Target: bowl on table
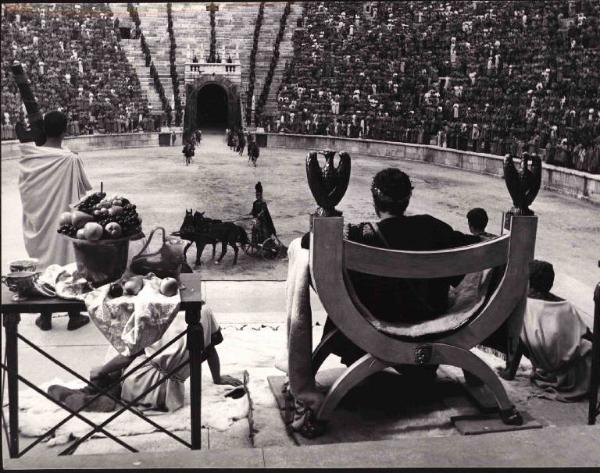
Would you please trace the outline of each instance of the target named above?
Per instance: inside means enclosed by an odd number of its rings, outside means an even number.
[[[2,283],[8,287],[10,291],[15,293],[12,298],[13,301],[23,301],[35,294],[35,283],[38,278],[40,273],[37,273],[33,271],[21,271],[17,272],[11,272],[1,278]]]

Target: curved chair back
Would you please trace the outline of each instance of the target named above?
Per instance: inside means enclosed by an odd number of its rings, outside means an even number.
[[[449,335],[442,335],[434,342],[453,345],[468,349],[483,341],[496,330],[515,310],[524,311],[523,302],[527,292],[529,262],[533,259],[537,224],[537,217],[512,217],[510,230],[507,234],[496,239],[470,246],[446,250],[426,252],[402,251],[370,247],[343,239],[343,217],[314,217],[312,223],[310,264],[313,281],[325,310],[339,329],[360,348],[380,359],[391,362],[414,362],[415,350],[421,346],[420,342],[401,341],[376,329],[364,316],[369,311],[359,300],[348,278],[348,270],[386,277],[426,279],[445,277],[476,272],[489,268],[506,265],[500,282],[479,313],[466,325]]]

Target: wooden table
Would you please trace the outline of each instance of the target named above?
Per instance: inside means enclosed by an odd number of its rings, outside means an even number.
[[[12,300],[13,294],[2,284],[2,300],[1,305],[2,323],[5,332],[6,362],[1,365],[7,376],[9,407],[9,430],[8,439],[10,458],[17,458],[28,451],[29,447],[22,452],[19,451],[19,414],[18,383],[19,379],[32,388],[31,383],[21,376],[18,369],[18,341],[22,340],[52,361],[68,370],[69,369],[17,332],[22,313],[30,313],[32,317],[42,312],[53,312],[86,311],[85,303],[78,301],[74,301],[56,298],[42,298],[16,302]],[[194,274],[181,274],[180,279],[184,286],[181,292],[181,310],[185,311],[185,317],[187,324],[187,346],[189,351],[190,377],[191,444],[180,440],[192,449],[201,449],[201,363],[204,346],[203,328],[200,323],[201,309],[204,303],[201,297],[201,279]],[[123,442],[109,435],[114,440],[123,445]],[[138,451],[124,444],[131,451]],[[174,434],[161,430],[175,438]],[[4,384],[0,391],[4,394]],[[151,422],[147,417],[142,415],[147,421]],[[2,415],[2,422],[6,421]],[[70,411],[75,416],[80,417]]]

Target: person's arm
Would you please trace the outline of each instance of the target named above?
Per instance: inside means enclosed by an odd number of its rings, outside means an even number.
[[[213,379],[213,383],[217,385],[222,385],[241,386],[243,383],[238,379],[232,376],[228,375],[221,375],[220,370],[220,359],[217,352],[216,348],[211,347],[208,354],[207,359],[208,365]]]
[[[118,354],[110,360],[101,367],[92,368],[90,372],[90,379],[97,378],[125,368],[133,362],[137,355],[125,356]]]

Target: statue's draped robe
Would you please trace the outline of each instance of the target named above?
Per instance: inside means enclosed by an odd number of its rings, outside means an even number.
[[[76,260],[72,243],[57,232],[59,218],[62,212],[70,210],[69,205],[78,201],[91,187],[84,170],[81,159],[69,150],[47,147],[39,147],[28,143],[21,145],[21,158],[19,162],[19,188],[23,210],[23,232],[25,247],[29,256],[33,258],[38,258],[40,267],[46,267],[51,264],[65,265]]]

